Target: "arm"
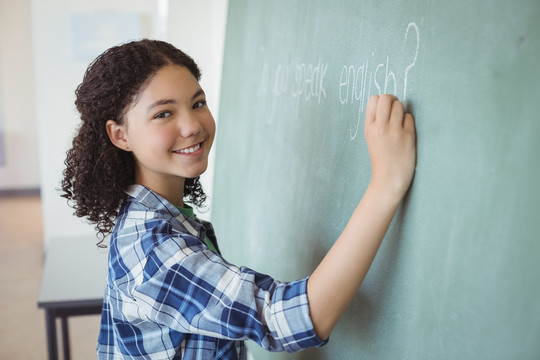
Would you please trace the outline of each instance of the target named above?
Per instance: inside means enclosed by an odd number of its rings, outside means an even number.
[[[411,114],[405,114],[401,103],[393,95],[371,96],[368,104],[366,114],[365,133],[372,166],[372,178],[364,196],[351,217],[343,232],[307,282],[307,287],[310,315],[317,335],[322,339],[327,339],[339,319],[348,306],[364,279],[395,213],[412,180],[415,165],[416,153],[414,120]]]
[[[160,347],[162,334],[173,330],[178,332],[209,336],[220,339],[239,340],[251,339],[267,350],[292,352],[323,344],[313,331],[306,295],[306,279],[284,283],[245,267],[236,267],[208,249],[198,238],[185,234],[180,236],[168,235],[149,240],[154,242],[149,246],[135,246],[142,252],[155,245],[148,253],[144,271],[137,270],[137,279],[129,281],[122,280],[124,291],[123,309],[118,312],[132,328],[152,329],[142,337],[149,342],[145,346],[147,350],[150,343]],[[180,345],[183,337],[175,336],[175,347]],[[133,258],[143,258],[145,254],[139,254]],[[132,336],[131,331],[125,336]]]

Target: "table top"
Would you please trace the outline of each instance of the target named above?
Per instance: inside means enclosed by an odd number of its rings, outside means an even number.
[[[89,306],[99,304],[103,301],[107,274],[107,266],[108,250],[96,247],[97,238],[85,238],[69,238],[53,239],[46,252],[40,291],[38,297],[38,307],[43,308]]]

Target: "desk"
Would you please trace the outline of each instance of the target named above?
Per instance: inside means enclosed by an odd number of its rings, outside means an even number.
[[[97,314],[101,313],[107,273],[107,250],[96,247],[97,239],[89,238],[70,238],[68,239],[54,239],[48,247],[46,253],[40,292],[38,298],[38,307],[45,310],[49,360],[58,360],[56,318],[61,318],[62,330],[62,338],[64,359],[69,360],[70,356],[69,342],[68,321],[69,316]],[[95,335],[97,344],[97,333],[88,335]]]

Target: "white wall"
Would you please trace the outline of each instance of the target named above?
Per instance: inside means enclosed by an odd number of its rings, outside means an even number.
[[[0,0],[0,122],[0,130],[3,134],[4,165],[0,164],[0,190],[29,189],[39,189],[38,133],[34,102],[31,29],[30,12],[30,0]]]
[[[71,209],[57,191],[61,180],[66,150],[69,148],[78,119],[74,104],[74,90],[79,83],[90,60],[79,60],[74,54],[71,29],[71,19],[74,13],[89,13],[98,11],[138,12],[142,20],[141,37],[159,38],[170,41],[196,58],[201,57],[200,64],[205,75],[203,85],[211,97],[215,97],[214,112],[217,116],[217,108],[221,75],[221,60],[224,37],[215,35],[224,33],[226,10],[226,2],[215,0],[207,0],[194,2],[187,0],[127,0],[123,1],[97,0],[82,0],[78,1],[62,0],[32,0],[31,18],[32,28],[36,110],[38,126],[41,188],[43,202],[45,242],[48,243],[52,238],[87,235],[91,236],[95,233],[93,227],[74,217]],[[160,9],[169,9],[169,16],[165,17],[160,16]],[[191,43],[187,40],[196,35],[200,44]],[[212,58],[205,70],[204,57]],[[196,12],[191,8],[193,3],[197,4]],[[190,43],[191,49],[181,45]],[[212,179],[205,179],[206,183],[211,184]],[[168,23],[169,27],[160,25]],[[115,44],[108,44],[105,48]],[[191,25],[187,26],[189,20]]]

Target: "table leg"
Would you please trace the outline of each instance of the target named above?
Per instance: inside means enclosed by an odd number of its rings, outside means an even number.
[[[57,338],[56,329],[56,320],[55,311],[52,309],[45,309],[46,324],[47,334],[48,352],[49,360],[58,360]]]
[[[69,335],[68,322],[68,318],[67,316],[63,316],[61,317],[62,325],[62,338],[63,346],[64,360],[70,360],[70,352]]]

